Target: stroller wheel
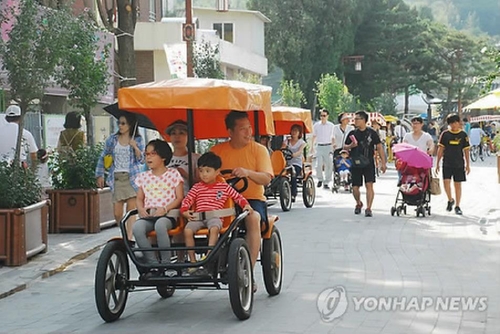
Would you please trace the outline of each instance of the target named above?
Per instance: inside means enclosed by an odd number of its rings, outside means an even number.
[[[431,215],[431,207],[429,206],[428,205],[427,210],[428,215]]]
[[[407,213],[407,207],[405,204],[403,207],[403,211],[406,216]]]
[[[398,216],[402,215],[401,214],[401,207],[398,207],[396,210],[397,217]]]
[[[391,207],[390,213],[391,211],[391,216],[395,216],[394,215],[396,211],[396,208],[395,207]]]

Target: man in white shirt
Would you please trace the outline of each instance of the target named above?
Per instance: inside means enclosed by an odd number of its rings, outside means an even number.
[[[407,133],[407,132],[404,126],[402,125],[400,120],[398,120],[396,124],[398,124],[394,127],[394,131],[393,135],[396,136],[397,142],[400,143],[404,140],[403,139]]]
[[[422,131],[423,125],[423,119],[420,117],[415,117],[411,119],[412,131],[404,136],[403,141],[404,142],[417,147],[421,149],[422,151],[426,152],[430,155],[432,155],[434,151],[434,142],[431,135],[426,132]]]
[[[17,137],[19,127],[18,123],[21,115],[21,110],[19,106],[16,105],[12,105],[7,108],[5,119],[8,123],[0,128],[0,161],[12,161],[14,160]],[[20,156],[20,160],[23,165],[27,163],[27,158],[29,153],[33,169],[36,165],[38,148],[32,134],[27,130],[23,129],[21,149]]]
[[[332,179],[333,167],[333,159],[331,155],[333,151],[334,139],[333,132],[334,124],[328,120],[329,113],[326,109],[322,109],[320,112],[321,121],[314,124],[313,128],[312,153],[316,152],[316,158],[317,162],[316,169],[316,175],[318,179],[318,187],[322,186],[326,189],[329,189],[329,183]],[[324,175],[323,172],[323,165],[324,167]]]
[[[479,124],[475,123],[471,125],[471,128],[469,132],[469,139],[471,147],[474,146],[478,146],[479,148],[479,152],[481,159],[483,156],[483,152],[481,143],[482,141],[482,137],[486,136],[486,133],[480,128]]]
[[[354,126],[349,124],[351,118],[349,114],[345,113],[338,114],[338,120],[339,124],[334,125],[333,133],[334,135],[334,157],[338,156],[343,148],[348,133],[354,130]]]

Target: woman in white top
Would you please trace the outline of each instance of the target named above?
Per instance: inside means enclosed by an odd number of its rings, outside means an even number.
[[[292,153],[292,159],[287,161],[287,165],[292,166],[295,172],[291,179],[291,186],[292,202],[296,202],[295,201],[297,194],[297,176],[301,175],[302,169],[303,152],[306,142],[302,138],[302,126],[295,124],[291,127],[290,133],[290,137],[287,142],[286,146]]]
[[[170,138],[171,143],[173,147],[173,155],[167,167],[176,168],[184,179],[184,197],[189,191],[190,185],[189,180],[188,153],[187,144],[188,140],[187,135],[187,122],[182,120],[178,120],[170,124],[166,131]],[[192,184],[196,183],[199,179],[198,174],[197,162],[200,155],[196,153],[192,153],[191,155],[194,180],[192,180]]]
[[[404,136],[403,142],[410,144],[419,148],[423,151],[426,152],[430,155],[432,155],[434,148],[434,142],[431,136],[426,132],[422,131],[423,123],[423,119],[420,117],[415,117],[411,119],[412,131],[408,133]]]

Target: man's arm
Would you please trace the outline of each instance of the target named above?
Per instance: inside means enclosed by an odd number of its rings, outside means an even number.
[[[385,158],[385,154],[383,146],[381,143],[378,143],[376,146],[379,157],[381,161],[381,170],[384,174],[387,168]]]
[[[443,156],[444,150],[444,146],[442,144],[438,144],[438,149],[436,163],[436,171],[439,171],[440,167],[440,162]]]

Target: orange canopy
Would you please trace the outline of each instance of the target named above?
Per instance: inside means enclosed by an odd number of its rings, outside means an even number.
[[[272,113],[274,122],[275,134],[278,135],[285,135],[290,133],[291,126],[295,124],[299,125],[304,128],[305,126],[305,133],[311,133],[313,129],[311,111],[306,109],[298,108],[294,107],[278,106],[272,106]]]
[[[274,134],[271,109],[271,87],[227,80],[192,78],[174,79],[122,88],[118,91],[118,103],[120,109],[142,114],[148,117],[158,130],[164,135],[167,127],[173,122],[180,119],[187,121],[187,110],[193,110],[194,136],[198,139],[219,138],[228,136],[224,121],[226,115],[230,110],[247,111],[251,122],[255,126],[254,115],[258,113],[258,133],[264,135],[270,135]]]

